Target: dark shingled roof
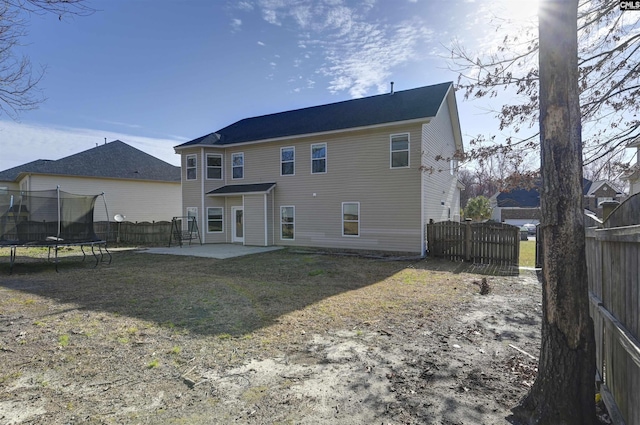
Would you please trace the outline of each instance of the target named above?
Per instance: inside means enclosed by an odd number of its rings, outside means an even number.
[[[215,145],[220,146],[253,141],[347,129],[431,117],[435,116],[448,91],[453,86],[450,82],[435,85],[351,100],[250,118],[246,118],[217,131],[176,146],[178,148],[200,145]]]
[[[497,207],[510,207],[529,208],[540,207],[540,198],[538,188],[534,189],[515,189],[508,192],[502,192],[497,197]]]
[[[21,173],[30,173],[90,177],[160,181],[179,182],[181,178],[180,167],[175,166],[128,145],[122,141],[116,140],[79,153],[56,160],[37,160],[0,172],[0,181],[15,181]]]
[[[269,192],[277,183],[270,183],[245,184],[233,185],[227,185],[211,191],[206,194],[208,195],[225,195],[223,196],[231,195],[240,194]]]
[[[516,189],[509,191],[502,192],[496,197],[498,207],[510,207],[529,208],[540,207],[540,200],[539,187],[541,183],[540,181],[536,181],[534,188],[528,189]],[[583,178],[583,194],[586,195],[589,191],[592,184],[590,180]]]

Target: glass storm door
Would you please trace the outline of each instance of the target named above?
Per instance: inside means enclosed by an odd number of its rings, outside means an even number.
[[[244,243],[244,228],[243,211],[243,207],[232,207],[232,216],[234,221],[233,223],[232,242],[237,242]]]

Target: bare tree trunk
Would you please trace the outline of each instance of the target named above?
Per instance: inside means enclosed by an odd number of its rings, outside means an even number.
[[[577,0],[542,0],[539,11],[539,41],[541,164],[542,185],[541,200],[543,244],[543,302],[542,341],[537,379],[529,393],[513,411],[514,423],[535,424],[591,425],[595,423],[595,352],[592,320],[589,315],[589,307],[583,211],[581,121],[578,86],[577,43]]]

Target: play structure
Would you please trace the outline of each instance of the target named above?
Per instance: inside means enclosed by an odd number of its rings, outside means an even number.
[[[104,194],[94,195],[79,195],[63,192],[58,188],[53,190],[37,191],[22,191],[4,190],[0,192],[0,248],[6,247],[10,248],[10,271],[12,273],[18,247],[49,247],[48,261],[51,261],[51,249],[55,256],[53,260],[58,271],[58,248],[69,246],[79,246],[85,259],[85,247],[90,247],[96,261],[96,265],[104,260],[104,253],[108,255],[110,265],[112,257],[107,248],[107,241],[98,237],[94,231],[94,210],[97,198],[103,197],[105,212],[107,208]]]

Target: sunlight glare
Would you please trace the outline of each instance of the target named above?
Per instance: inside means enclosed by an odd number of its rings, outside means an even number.
[[[533,19],[537,18],[539,0],[503,0],[499,2],[502,8],[504,18],[511,19],[516,22],[530,21]]]

